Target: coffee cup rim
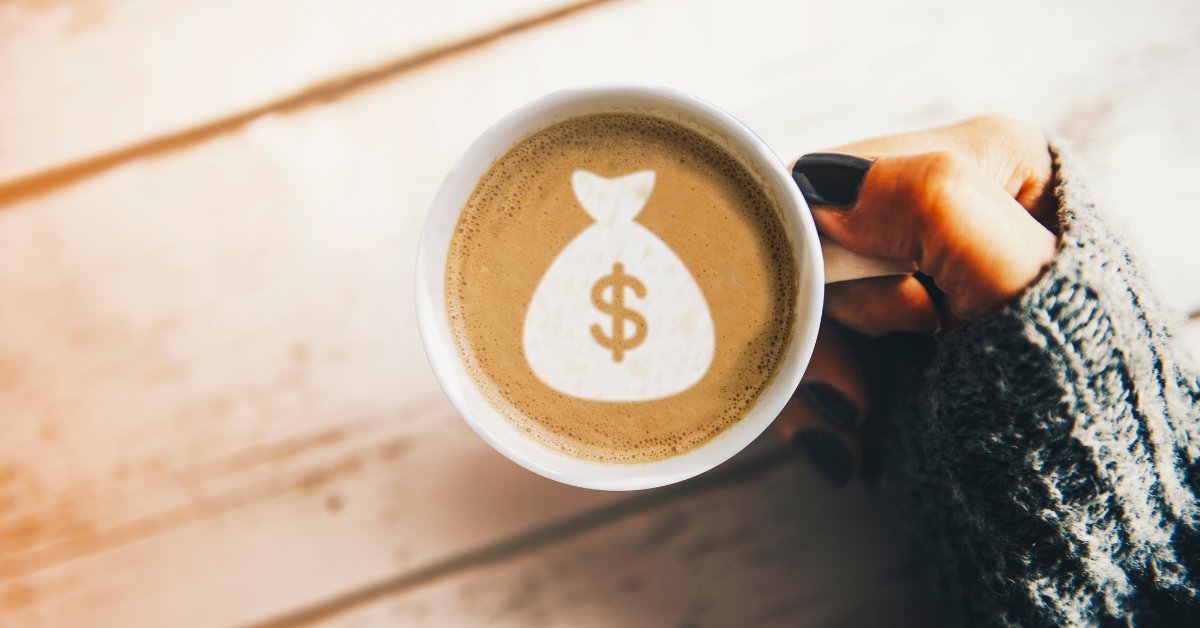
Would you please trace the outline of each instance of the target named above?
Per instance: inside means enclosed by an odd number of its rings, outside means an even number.
[[[824,270],[817,231],[806,203],[781,160],[761,138],[735,117],[701,98],[664,86],[625,83],[587,85],[554,92],[528,103],[497,121],[471,144],[446,175],[431,204],[418,245],[414,284],[417,320],[422,344],[437,381],[464,421],[493,448],[521,466],[550,479],[580,487],[604,490],[638,490],[667,485],[696,476],[729,459],[765,431],[793,394],[810,359],[816,339],[823,303]],[[683,124],[710,137],[744,165],[779,205],[797,264],[797,302],[792,339],[778,373],[750,411],[742,419],[706,443],[690,451],[660,461],[631,463],[607,463],[576,458],[535,441],[497,411],[475,386],[453,340],[445,299],[445,268],[453,231],[471,194],[494,163],[524,139],[562,120],[603,112],[643,113]]]

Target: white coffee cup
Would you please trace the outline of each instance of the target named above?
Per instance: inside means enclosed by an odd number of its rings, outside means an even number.
[[[599,85],[556,91],[524,106],[495,123],[469,147],[446,176],[435,197],[424,224],[417,255],[415,284],[417,319],[424,348],[435,375],[450,401],[470,427],[496,450],[523,467],[551,479],[580,487],[608,490],[648,489],[684,480],[711,469],[744,448],[768,427],[794,393],[812,354],[821,317],[825,282],[912,272],[908,266],[863,258],[819,236],[807,205],[783,162],[757,135],[730,114],[695,96],[659,86]],[[704,445],[661,461],[638,463],[605,463],[574,457],[536,442],[496,411],[472,382],[451,335],[445,295],[445,272],[451,239],[462,212],[477,185],[495,162],[523,139],[560,121],[595,113],[636,113],[664,118],[704,134],[741,162],[781,209],[799,271],[795,331],[777,375],[746,416]]]

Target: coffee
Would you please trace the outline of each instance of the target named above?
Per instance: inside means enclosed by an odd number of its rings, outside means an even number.
[[[744,417],[773,380],[790,344],[797,307],[797,265],[777,204],[734,157],[712,140],[678,123],[639,114],[596,114],[567,120],[529,136],[496,161],[472,194],[452,236],[445,273],[446,299],[451,333],[471,379],[493,407],[532,439],[570,455],[605,462],[644,462],[667,458],[699,447]]]

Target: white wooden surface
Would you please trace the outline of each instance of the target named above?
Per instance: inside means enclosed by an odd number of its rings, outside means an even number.
[[[805,626],[924,626],[928,609],[913,574],[911,559],[899,551],[894,532],[880,525],[864,490],[859,486],[840,493],[828,489],[805,468],[792,463],[753,482],[724,487],[672,502],[513,560],[487,566],[413,590],[405,590],[310,624],[327,628],[471,626],[522,627],[549,626],[647,628],[665,626],[752,626],[762,628]]]
[[[102,0],[54,1],[23,0],[0,3],[0,152],[0,184],[104,153],[263,105],[347,73],[383,65],[569,6],[571,0],[454,0],[437,2],[362,0]]]
[[[864,136],[940,124],[985,112],[1008,112],[1074,140],[1095,174],[1095,186],[1141,241],[1170,302],[1182,312],[1200,309],[1200,263],[1193,243],[1200,220],[1191,183],[1200,163],[1192,147],[1200,134],[1200,10],[1191,3],[1013,2],[1000,7],[927,0],[907,2],[620,0],[551,20],[306,109],[265,115],[203,141],[129,160],[0,209],[0,626],[234,626],[293,619],[332,600],[346,600],[329,625],[747,625],[882,625],[921,606],[911,583],[895,573],[906,561],[859,493],[828,495],[798,462],[744,484],[672,500],[485,567],[460,566],[423,585],[388,589],[387,583],[628,498],[555,485],[506,462],[470,433],[445,402],[424,361],[411,310],[412,257],[424,212],[443,174],[472,139],[505,112],[547,91],[585,82],[627,80],[668,84],[703,96],[747,122],[786,158]],[[464,3],[420,10],[382,2],[320,3],[160,3],[84,1],[0,3],[0,182],[191,127],[293,91],[483,32],[557,5],[547,2]],[[198,55],[193,41],[210,39],[229,22],[238,25],[231,43]],[[640,541],[674,519],[688,524],[644,552]],[[691,545],[715,548],[689,559]]]

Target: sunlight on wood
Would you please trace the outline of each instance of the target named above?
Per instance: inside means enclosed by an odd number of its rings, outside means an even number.
[[[387,62],[511,22],[571,4],[570,0],[455,0],[451,2],[389,2],[374,0],[215,0],[211,1],[93,0],[0,2],[0,151],[0,183],[250,109],[343,74]]]

